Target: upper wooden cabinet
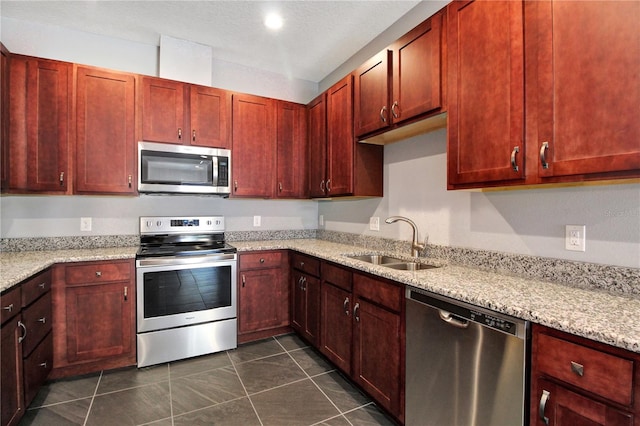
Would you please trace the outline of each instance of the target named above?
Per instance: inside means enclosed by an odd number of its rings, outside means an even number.
[[[275,194],[276,198],[305,198],[308,186],[306,169],[307,147],[307,122],[306,109],[304,105],[281,101],[277,101],[277,148],[276,185]]]
[[[233,183],[232,196],[237,197],[250,197],[269,198],[273,197],[275,190],[273,183],[276,157],[276,101],[268,98],[242,94],[233,94],[233,142],[232,179]]]
[[[477,1],[453,1],[448,7],[448,185],[450,189],[461,188],[566,182],[640,176],[640,123],[637,119],[640,91],[637,73],[632,72],[640,57],[640,44],[635,27],[640,17],[640,3],[627,1],[591,2],[541,1],[537,2]]]
[[[308,160],[307,160],[309,188],[309,195],[316,198],[326,196],[326,165],[327,161],[326,138],[326,130],[327,126],[326,117],[327,94],[323,93],[310,102],[307,106],[308,128]]]
[[[21,56],[12,56],[10,62],[9,136],[10,140],[9,155],[10,166],[9,189],[21,192],[69,193],[71,189],[69,182],[69,132],[72,79],[72,64],[68,63]]]
[[[76,95],[76,156],[75,193],[110,193],[135,194],[136,171],[135,106],[135,75],[77,66]]]
[[[361,139],[380,131],[385,131],[396,127],[400,123],[421,119],[444,110],[443,63],[443,52],[444,12],[438,12],[361,66],[355,72],[355,135]],[[408,137],[405,131],[402,136]]]
[[[231,93],[224,90],[152,77],[142,77],[142,140],[150,141],[222,148],[230,148],[231,120]]]

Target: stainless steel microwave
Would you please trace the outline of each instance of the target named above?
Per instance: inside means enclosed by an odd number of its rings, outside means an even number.
[[[140,141],[138,145],[138,191],[142,193],[208,194],[225,195],[230,194],[231,150],[148,142]]]

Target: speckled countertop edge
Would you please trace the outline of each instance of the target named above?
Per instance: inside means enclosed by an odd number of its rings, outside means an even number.
[[[636,320],[640,312],[640,296],[616,294],[603,291],[577,288],[555,283],[445,264],[437,259],[420,259],[424,261],[444,265],[440,268],[415,272],[395,270],[352,259],[345,255],[367,254],[380,251],[316,239],[287,239],[289,240],[236,241],[232,243],[240,252],[259,250],[291,249],[362,271],[513,316],[635,352],[640,353],[640,321]],[[5,290],[56,263],[99,260],[134,259],[138,247],[104,248],[0,253],[0,292]],[[384,252],[388,254],[403,257],[396,252]]]

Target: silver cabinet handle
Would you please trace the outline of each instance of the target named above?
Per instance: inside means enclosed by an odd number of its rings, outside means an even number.
[[[242,287],[245,287],[246,282],[246,278],[244,274],[242,274]]]
[[[192,133],[192,141],[194,141],[195,143],[196,139],[196,130],[193,130]]]
[[[307,289],[306,282],[306,280],[307,282],[306,277],[302,277],[303,291],[306,291]]]
[[[300,263],[300,267],[303,268],[305,264],[304,261],[301,261]]]
[[[320,184],[320,188],[323,193],[325,192],[325,180],[323,179]]]
[[[281,182],[279,182],[278,185],[279,192],[282,192],[283,190],[283,186]]]
[[[60,185],[63,186],[64,182],[64,172],[61,172],[59,178]]]
[[[46,324],[46,317],[41,317],[43,318],[40,318],[36,321],[43,323],[41,324]]]
[[[128,187],[131,188],[132,186],[132,175],[128,175]]]
[[[128,286],[126,286],[125,285],[123,294],[124,298],[124,301],[127,301],[128,299]]]
[[[46,283],[44,282],[42,283],[41,283],[38,285],[41,289],[45,289],[46,285]]]
[[[577,375],[581,377],[585,376],[584,375],[584,367],[583,365],[573,361],[570,362],[571,366],[571,371]]]
[[[546,425],[550,424],[549,423],[549,418],[545,417],[545,413],[546,405],[550,398],[550,392],[546,390],[543,390],[539,405],[539,417],[542,422]]]
[[[511,154],[511,166],[514,171],[517,172],[519,171],[519,166],[517,165],[516,158],[516,154],[520,152],[519,146],[515,146],[512,151]]]
[[[345,315],[349,316],[350,312],[349,308],[348,307],[349,303],[349,299],[350,298],[346,297],[343,303],[343,309],[345,313]]]
[[[298,282],[299,287],[302,291],[303,289],[303,278],[305,277],[301,276],[300,275]]]
[[[353,310],[353,314],[356,321],[359,322],[360,320],[360,316],[359,318],[358,312],[360,307],[359,303],[356,303]]]
[[[96,271],[95,273],[96,277],[100,277],[102,276],[102,272],[100,271]]]
[[[265,259],[264,258],[260,258],[260,261],[259,261],[262,265],[265,261]]]
[[[39,364],[39,366],[45,368],[46,370],[47,366],[47,361],[44,362]]]
[[[396,100],[392,105],[391,110],[393,118],[397,118],[396,119],[399,117],[398,110],[398,103]]]
[[[238,187],[238,181],[236,180],[234,180],[234,191],[237,191]]]
[[[178,128],[177,134],[178,140],[181,140],[182,138],[182,128]]]
[[[383,123],[386,123],[387,119],[386,115],[387,107],[385,106],[383,106],[380,111],[380,118]]]
[[[549,143],[547,142],[543,142],[540,151],[539,156],[540,154],[540,161],[543,168],[543,169],[547,169],[549,168],[549,164],[547,161],[546,157],[546,153],[549,147]]]
[[[27,329],[24,323],[21,322],[23,321],[18,321],[17,325],[23,329],[24,334],[18,338],[18,343],[21,343],[27,336]]]
[[[331,179],[328,179],[326,182],[326,191],[329,192],[330,192],[331,188],[330,190],[330,185]]]
[[[13,306],[13,304],[9,304],[8,306],[3,307],[3,309],[8,311],[10,313],[12,312],[14,304]]]

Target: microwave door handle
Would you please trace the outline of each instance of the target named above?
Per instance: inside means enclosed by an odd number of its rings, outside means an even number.
[[[218,158],[217,156],[213,156],[212,159],[213,168],[212,173],[213,171],[213,177],[212,175],[213,180],[212,182],[214,186],[218,186],[218,178],[219,180],[218,173]]]

